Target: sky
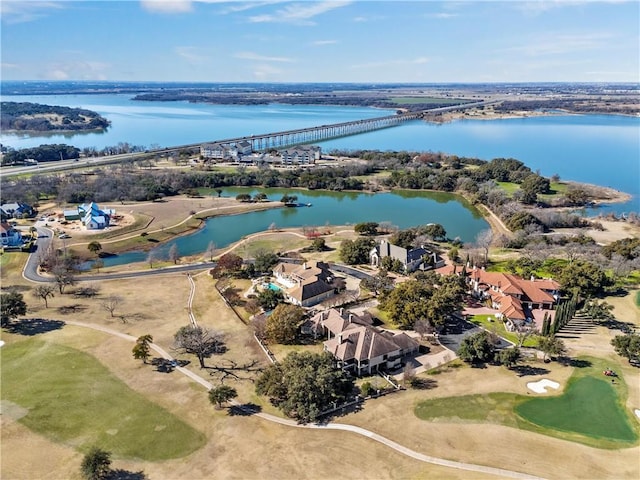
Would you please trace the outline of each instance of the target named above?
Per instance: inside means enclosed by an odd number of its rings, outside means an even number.
[[[581,1],[577,0],[489,1],[389,1],[337,0],[323,1],[115,0],[91,1],[73,0],[0,0],[1,80],[68,80],[214,82],[352,82],[377,83],[588,82],[640,82],[640,0]]]

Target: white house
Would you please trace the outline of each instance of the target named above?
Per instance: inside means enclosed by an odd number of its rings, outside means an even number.
[[[308,165],[315,164],[316,160],[319,160],[321,156],[321,148],[317,146],[302,145],[297,147],[279,151],[282,158],[282,163],[286,165]]]
[[[283,291],[286,301],[293,304],[305,307],[311,306],[321,302],[334,295],[337,289],[341,288],[342,284],[342,279],[336,279],[332,272],[328,268],[328,264],[321,262],[306,262],[301,265],[282,262],[274,267],[273,272],[276,283],[284,287]]]

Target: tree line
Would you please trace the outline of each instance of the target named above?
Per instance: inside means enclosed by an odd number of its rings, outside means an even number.
[[[63,130],[68,131],[105,129],[110,125],[110,121],[95,112],[85,109],[48,105],[26,102],[0,102],[0,127],[4,130],[37,131]],[[51,115],[61,116],[60,123],[52,121]]]

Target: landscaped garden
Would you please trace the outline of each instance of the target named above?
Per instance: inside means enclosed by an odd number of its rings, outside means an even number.
[[[30,339],[2,346],[2,400],[19,406],[26,414],[17,420],[32,430],[56,441],[66,443],[84,450],[95,444],[119,456],[155,461],[186,456],[203,446],[206,441],[205,436],[163,408],[151,402],[111,374],[107,368],[90,355],[69,347],[45,342],[35,339]]]
[[[561,394],[532,398],[528,396],[503,392],[426,400],[416,406],[415,413],[421,420],[451,422],[467,421],[494,423],[532,431],[601,448],[623,448],[638,443],[640,429],[625,405],[627,386],[621,378],[604,377],[602,371],[609,368],[601,359],[579,359],[582,368],[576,368]]]

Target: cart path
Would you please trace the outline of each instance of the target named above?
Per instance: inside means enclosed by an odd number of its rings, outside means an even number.
[[[312,424],[300,424],[293,420],[282,418],[266,413],[256,413],[252,415],[265,420],[289,427],[323,430],[338,430],[345,431],[360,435],[382,444],[402,454],[422,462],[468,471],[484,473],[506,478],[534,480],[542,480],[541,477],[504,469],[475,464],[449,460],[443,458],[430,456],[411,449],[372,431],[357,426],[330,422],[322,425]],[[136,342],[136,337],[103,326],[70,320],[66,320],[67,324],[79,327],[93,329],[132,342]],[[212,384],[187,368],[177,366],[176,370],[209,390],[213,388]],[[173,360],[172,356],[165,350],[152,342],[151,348],[167,360]],[[237,401],[232,403],[240,405]]]

